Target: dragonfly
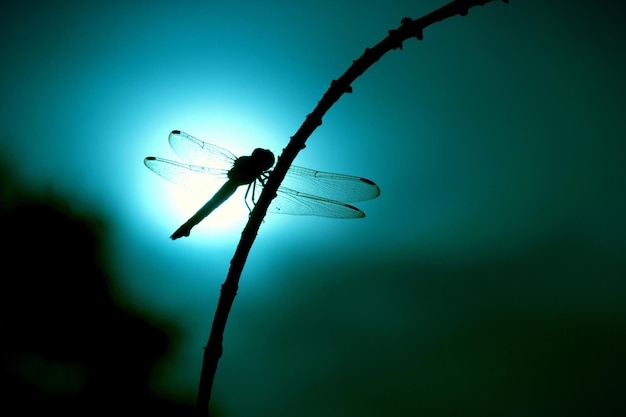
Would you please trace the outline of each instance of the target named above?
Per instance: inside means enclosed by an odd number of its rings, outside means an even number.
[[[254,205],[257,191],[263,188],[275,161],[274,155],[270,150],[257,148],[248,156],[237,157],[225,148],[205,142],[179,130],[173,130],[169,135],[169,145],[183,162],[149,156],[144,159],[145,166],[160,176],[174,183],[199,191],[205,191],[218,181],[224,181],[218,191],[193,215],[169,237],[173,240],[190,235],[191,229],[204,219],[235,193],[240,186],[247,186],[246,194],[244,198],[249,209],[248,198]],[[372,199],[380,195],[380,188],[372,181],[361,177],[325,172],[292,165],[287,172],[283,181],[269,207],[267,212],[298,215],[311,215],[335,218],[361,218],[366,216],[363,211],[347,203]]]

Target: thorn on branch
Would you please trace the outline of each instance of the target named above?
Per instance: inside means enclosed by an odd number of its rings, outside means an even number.
[[[351,85],[347,85],[343,90],[344,93],[352,93],[353,91]],[[331,83],[331,88],[338,88],[338,86],[339,82],[336,80],[332,80]]]
[[[414,37],[418,39],[419,40],[423,40],[423,33],[422,28],[417,25],[415,20],[414,20],[409,17],[405,17],[401,19],[401,24],[404,25],[409,26],[408,29],[411,32],[415,32],[415,33]]]
[[[313,123],[317,126],[318,126],[322,125],[322,121],[319,117],[315,117],[311,114],[309,114],[305,117],[307,121],[311,121]]]
[[[304,143],[298,142],[297,145],[298,149],[302,150],[302,149],[306,148],[306,144]],[[294,141],[294,136],[290,136],[291,141],[292,143],[296,143],[296,141]],[[281,157],[279,156],[278,155],[277,162],[277,166],[280,161]],[[284,147],[283,150],[283,154],[285,150],[285,148]]]

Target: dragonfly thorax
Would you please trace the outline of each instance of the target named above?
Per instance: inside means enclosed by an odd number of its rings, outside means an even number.
[[[268,170],[274,165],[275,159],[273,154],[271,151],[264,149],[258,148],[253,151],[252,155],[240,157],[235,160],[233,167],[228,173],[228,178],[242,185],[245,184],[249,184],[256,180],[261,174]]]

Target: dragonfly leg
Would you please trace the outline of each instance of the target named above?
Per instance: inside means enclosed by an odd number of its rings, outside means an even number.
[[[268,178],[269,177],[267,173],[262,173],[258,178],[258,182],[264,187]],[[252,193],[252,201],[255,206],[257,202],[256,189],[256,181],[251,185],[253,186]]]
[[[254,188],[253,186],[254,182],[253,182],[248,185],[244,198],[245,203],[250,213],[252,212],[252,208],[251,208],[249,203],[248,202],[248,196],[250,192],[251,188],[253,189],[251,199],[252,197],[252,201],[253,205],[255,204],[254,197]]]

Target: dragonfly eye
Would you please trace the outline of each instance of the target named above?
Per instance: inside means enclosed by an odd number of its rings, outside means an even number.
[[[270,150],[258,148],[253,151],[252,156],[258,163],[258,165],[261,169],[266,170],[270,169],[274,165],[275,159],[274,155]]]

